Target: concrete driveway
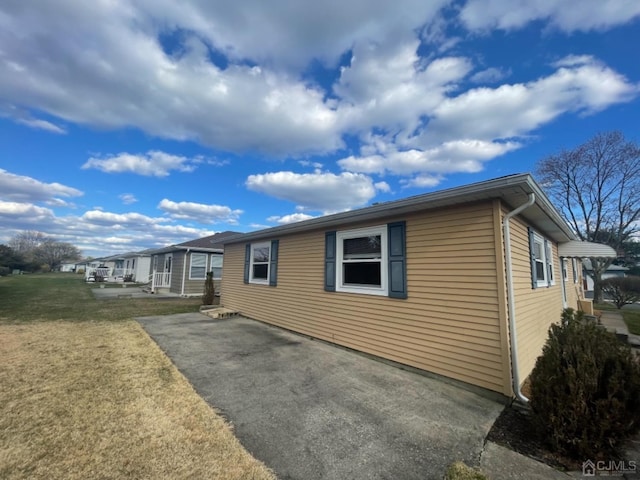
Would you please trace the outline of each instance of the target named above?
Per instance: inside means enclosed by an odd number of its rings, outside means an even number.
[[[349,351],[241,317],[216,321],[197,312],[137,319],[206,401],[221,412],[234,427],[235,433],[247,450],[275,471],[279,479],[441,479],[448,465],[458,459],[477,467],[486,434],[503,407],[500,403],[449,383],[400,369]]]

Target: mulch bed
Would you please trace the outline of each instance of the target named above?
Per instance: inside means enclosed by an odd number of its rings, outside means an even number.
[[[511,405],[506,407],[497,419],[488,434],[487,439],[502,446],[546,464],[561,471],[573,471],[582,469],[582,463],[559,455],[550,450],[533,424],[531,414],[522,408]]]

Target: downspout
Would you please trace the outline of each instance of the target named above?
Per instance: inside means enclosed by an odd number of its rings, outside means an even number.
[[[511,255],[510,228],[510,219],[535,203],[535,195],[530,192],[528,201],[514,210],[506,214],[503,220],[503,231],[505,250],[505,259],[507,290],[507,297],[509,324],[511,353],[512,379],[513,389],[517,399],[523,403],[528,403],[529,399],[522,393],[520,386],[516,327],[515,306],[513,278]]]
[[[184,256],[183,267],[182,283],[181,288],[181,296],[185,296],[185,282],[186,270],[187,258],[191,248],[187,248],[187,249]]]

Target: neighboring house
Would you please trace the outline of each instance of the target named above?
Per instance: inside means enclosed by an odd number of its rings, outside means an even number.
[[[616,256],[610,247],[578,241],[574,233],[530,175],[520,174],[427,194],[232,237],[225,240],[221,304],[248,317],[403,364],[472,384],[505,395],[522,397],[520,387],[533,368],[545,342],[550,324],[559,321],[563,306],[589,308],[583,300],[577,258]]]
[[[97,274],[106,281],[110,280],[115,269],[118,256],[115,256],[111,256],[91,259],[84,264],[85,270],[85,281],[94,281]]]
[[[594,278],[592,263],[590,259],[584,259],[582,263],[583,269],[584,270],[583,283],[586,298],[593,298],[594,282],[593,278]],[[629,268],[616,265],[610,265],[602,275],[602,279],[617,277],[624,277]]]
[[[151,254],[156,250],[151,249],[138,252],[129,252],[118,256],[115,270],[113,274],[116,279],[130,281],[138,283],[146,283],[150,281],[151,267]]]
[[[193,296],[202,295],[207,272],[213,271],[215,292],[220,292],[220,285],[223,262],[223,240],[239,234],[235,232],[227,231],[156,250],[151,253],[151,283],[150,287],[152,292],[165,291],[185,296]]]
[[[76,270],[76,263],[62,263],[59,267],[58,271],[67,273],[70,272],[75,272]]]

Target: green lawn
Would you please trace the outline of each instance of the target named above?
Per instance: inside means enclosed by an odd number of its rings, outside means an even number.
[[[96,300],[91,291],[96,285],[84,283],[83,276],[67,273],[48,273],[0,277],[0,323],[18,323],[55,320],[78,321],[97,320],[120,321],[139,316],[171,314],[197,311],[201,302],[201,297],[161,299],[153,296],[147,298],[123,298],[104,300]]]
[[[640,310],[631,310],[627,307],[620,310],[615,307],[615,305],[608,303],[601,303],[599,304],[595,304],[593,308],[600,310],[604,310],[615,311],[621,313],[626,324],[631,334],[640,335]]]

